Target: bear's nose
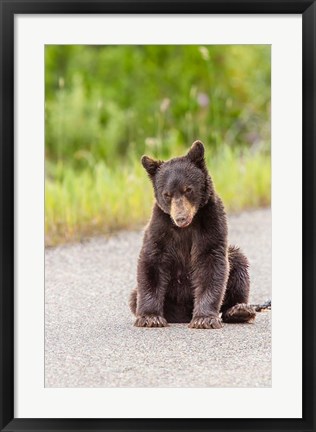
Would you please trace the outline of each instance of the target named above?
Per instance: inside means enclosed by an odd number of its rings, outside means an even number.
[[[183,225],[187,222],[187,218],[182,216],[183,217],[177,217],[176,219],[176,223],[179,225]]]

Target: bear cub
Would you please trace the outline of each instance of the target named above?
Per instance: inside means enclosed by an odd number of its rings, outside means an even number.
[[[145,231],[137,269],[137,288],[132,291],[130,298],[130,308],[136,316],[135,327],[163,327],[170,323],[189,323],[189,328],[202,329],[217,329],[222,327],[222,322],[233,323],[242,323],[254,321],[256,312],[248,303],[250,283],[248,269],[248,260],[237,247],[227,245],[227,222],[223,203],[216,193],[204,159],[204,147],[202,141],[195,141],[186,155],[166,161],[156,161],[144,155],[141,161],[152,182],[156,199],[150,221]]]

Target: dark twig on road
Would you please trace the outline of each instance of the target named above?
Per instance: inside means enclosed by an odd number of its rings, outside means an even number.
[[[266,310],[271,310],[271,299],[267,300],[263,304],[259,304],[251,305],[257,312],[262,312]]]

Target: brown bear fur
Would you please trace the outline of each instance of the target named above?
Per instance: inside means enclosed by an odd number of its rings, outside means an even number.
[[[131,292],[130,307],[136,318],[135,325],[142,327],[163,327],[170,323],[189,323],[190,328],[220,328],[223,322],[251,322],[255,317],[255,310],[247,305],[249,294],[249,278],[247,258],[240,252],[239,248],[228,246],[227,239],[227,221],[223,203],[215,191],[204,160],[204,145],[199,141],[195,141],[186,156],[174,158],[166,162],[154,160],[146,156],[142,156],[142,163],[152,182],[156,200],[150,221],[145,231],[137,268],[137,288]]]

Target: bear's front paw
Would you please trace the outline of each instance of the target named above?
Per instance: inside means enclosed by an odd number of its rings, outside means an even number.
[[[149,315],[146,315],[142,316],[138,316],[135,321],[134,326],[139,327],[166,327],[168,324],[165,318],[158,316]]]
[[[190,328],[201,329],[218,329],[223,327],[222,320],[218,317],[194,317],[191,321],[189,325]]]

